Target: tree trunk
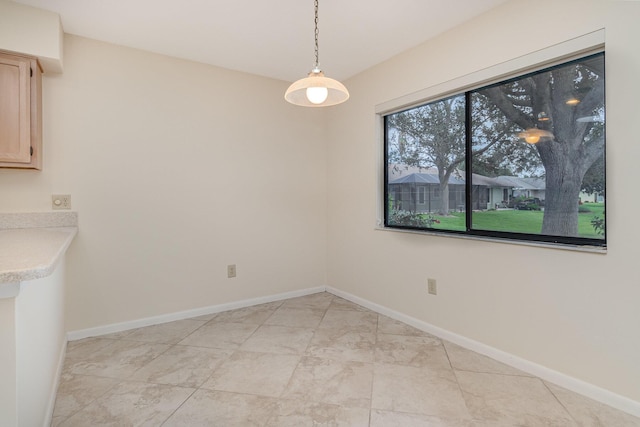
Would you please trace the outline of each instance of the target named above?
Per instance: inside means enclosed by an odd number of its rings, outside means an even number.
[[[449,188],[448,181],[445,181],[440,183],[440,187],[441,197],[442,201],[441,206],[439,213],[441,215],[445,215],[445,216],[449,214]]]
[[[541,233],[546,235],[578,237],[578,219],[579,197],[583,175],[576,166],[576,168],[546,168],[546,177],[545,208]]]
[[[604,110],[604,60],[595,58],[574,67],[559,67],[547,72],[539,73],[517,82],[517,90],[508,85],[497,86],[483,90],[484,94],[502,111],[507,119],[523,129],[539,126],[553,132],[553,138],[539,142],[536,147],[545,170],[546,185],[544,218],[541,232],[545,235],[573,237],[578,237],[578,214],[579,196],[583,180],[588,170],[604,153],[604,127],[593,122],[577,120],[578,118],[592,115],[596,112]],[[568,108],[565,101],[578,89],[582,91],[583,95],[580,103],[573,108]],[[546,112],[549,120],[542,124],[536,121],[536,113]]]

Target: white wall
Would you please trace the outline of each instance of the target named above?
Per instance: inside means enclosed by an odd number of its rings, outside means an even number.
[[[638,332],[640,325],[640,286],[636,271],[640,227],[636,226],[640,203],[634,191],[640,179],[640,151],[635,124],[640,123],[637,101],[640,58],[639,2],[575,0],[513,1],[346,81],[352,96],[349,102],[329,115],[328,192],[329,196],[328,285],[449,331],[640,402],[640,342]],[[607,184],[608,254],[597,254],[375,230],[379,183],[377,166],[382,147],[378,137],[374,112],[376,105],[422,90],[605,27],[606,31],[607,101]],[[438,296],[431,296],[426,293],[426,277],[437,278]],[[490,275],[498,266],[504,271]]]
[[[63,31],[59,16],[55,13],[5,0],[0,0],[0,49],[37,56],[44,71],[58,73],[63,71]]]
[[[67,254],[67,330],[77,330],[317,286],[325,285],[326,257],[326,149],[324,143],[324,111],[292,107],[282,99],[287,83],[66,35],[64,74],[43,77],[44,166],[42,172],[0,170],[0,209],[5,212],[50,210],[51,194],[72,194],[72,207],[79,212],[79,232]],[[238,278],[226,279],[226,264],[237,264]]]

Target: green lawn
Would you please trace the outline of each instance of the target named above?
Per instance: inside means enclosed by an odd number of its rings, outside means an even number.
[[[539,234],[541,231],[543,216],[543,211],[509,210],[499,210],[497,211],[485,211],[473,212],[472,218],[474,228],[482,230],[516,232],[534,234]],[[592,212],[579,213],[579,233],[580,237],[591,238],[602,238],[594,230],[590,221],[595,216],[604,217],[604,204],[600,203],[586,203],[582,205],[582,210],[587,209]],[[433,225],[437,229],[458,230],[465,231],[465,220],[464,213],[460,213],[456,212],[449,216],[433,216],[441,222]]]

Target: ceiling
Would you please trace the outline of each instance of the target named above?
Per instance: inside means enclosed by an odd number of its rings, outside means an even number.
[[[314,66],[314,0],[16,0],[20,3],[56,12],[60,15],[65,32],[98,40],[288,81],[304,77]],[[468,20],[506,1],[498,0],[319,0],[319,42],[320,66],[328,77],[343,80]]]

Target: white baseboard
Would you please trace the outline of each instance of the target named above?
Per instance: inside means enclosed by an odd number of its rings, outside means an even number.
[[[332,294],[404,323],[465,348],[484,355],[549,382],[565,388],[640,418],[640,402],[638,402],[610,391],[543,366],[457,334],[367,300],[331,287],[326,287],[326,291]]]
[[[50,396],[48,404],[47,403],[46,417],[44,421],[43,427],[47,427],[51,426],[57,396],[57,392],[59,387],[61,376],[63,371],[67,345],[67,341],[66,336],[60,350],[54,382],[50,391]]]
[[[171,313],[129,321],[69,332],[67,334],[68,341],[73,341],[85,338],[98,336],[154,325],[205,315],[236,309],[308,295],[325,291],[325,286],[310,288],[282,293],[274,295],[260,297],[211,306]]]

